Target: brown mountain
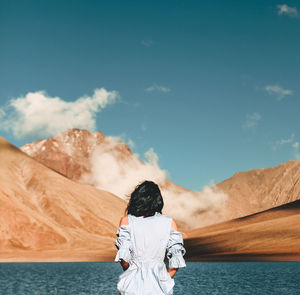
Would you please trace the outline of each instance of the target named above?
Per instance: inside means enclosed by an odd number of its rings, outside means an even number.
[[[99,190],[91,186],[78,183],[71,180],[36,161],[5,140],[0,136],[0,261],[20,261],[61,260],[110,260],[115,252],[113,244],[119,220],[125,209],[125,202],[108,192]]]
[[[76,129],[70,129],[54,137],[34,142],[25,145],[20,149],[36,160],[73,180],[81,183],[90,184],[100,188],[104,187],[109,191],[115,192],[119,197],[124,198],[124,185],[129,186],[138,182],[137,177],[139,173],[148,177],[159,183],[162,190],[165,202],[164,213],[174,217],[182,230],[190,229],[196,226],[203,226],[219,222],[224,220],[224,202],[218,202],[219,199],[223,200],[227,197],[220,192],[215,192],[202,193],[194,192],[175,184],[165,178],[162,170],[154,165],[141,161],[129,148],[125,143],[117,141],[109,137],[105,137],[101,132],[92,133],[86,130]],[[117,188],[123,185],[123,192],[118,191]],[[99,154],[101,159],[105,164],[99,163]],[[100,174],[102,183],[97,180]],[[106,186],[108,182],[110,185]]]
[[[245,172],[239,172],[230,178],[216,185],[216,188],[223,192],[228,196],[226,201],[222,204],[217,199],[210,202],[205,201],[211,199],[210,195],[205,195],[203,201],[198,201],[202,198],[199,194],[177,185],[166,179],[161,185],[165,195],[170,197],[166,199],[166,211],[176,218],[182,229],[190,229],[194,227],[200,227],[247,215],[258,212],[296,200],[300,198],[300,161],[291,161],[272,168],[258,169]],[[113,149],[112,152],[120,160],[118,164],[121,167],[127,161],[133,158],[133,154],[126,144],[120,142],[111,147],[110,141],[101,132],[91,133],[87,130],[71,129],[55,137],[30,143],[20,148],[26,153],[40,162],[73,180],[88,183],[82,176],[91,172],[91,156],[95,150],[100,146],[105,146],[109,149]],[[185,210],[183,213],[180,205],[175,211],[174,206],[181,203]],[[193,208],[186,208],[189,203]],[[107,172],[103,170],[103,175]],[[171,200],[171,196],[175,197]]]
[[[75,129],[70,129],[54,137],[42,140],[40,140],[27,144],[20,148],[24,152],[38,161],[60,173],[72,180],[76,181],[80,180],[83,175],[91,170],[90,157],[97,147],[105,145],[109,148],[110,142],[104,135],[103,133],[99,131],[95,133],[92,133],[87,130],[73,128]],[[125,143],[120,142],[113,148],[120,158],[124,158],[132,156],[132,152]]]
[[[187,238],[185,241],[185,246],[187,250],[187,259],[194,261],[220,261],[263,260],[289,260],[300,261],[300,199],[293,202],[283,205],[258,213],[210,226],[193,230],[187,233]]]
[[[225,180],[217,185],[220,189],[226,193],[229,197],[226,204],[227,208],[226,209],[228,219],[244,216],[271,208],[300,199],[300,161],[289,161],[289,162],[281,164],[275,167],[262,169],[257,169],[245,172],[239,172],[230,178]]]
[[[42,158],[48,167],[36,161],[0,137],[0,261],[42,261],[111,260],[115,252],[113,244],[119,219],[125,208],[125,202],[111,193],[68,179],[65,175],[75,180],[79,180],[81,175],[90,169],[87,160],[94,145],[107,144],[104,135],[98,132],[89,140],[91,133],[80,130],[74,130],[66,137],[70,140],[64,143],[54,138],[27,145],[27,151],[36,149],[36,158],[41,151],[45,152]],[[255,259],[299,260],[299,234],[300,200],[285,205],[252,215],[186,232],[187,257],[191,260],[228,260]],[[231,215],[247,215],[247,207],[256,212],[265,206],[299,198],[299,162],[293,161],[275,167],[238,173],[218,185],[231,196],[227,204]],[[127,146],[121,143],[117,148],[118,157],[125,159],[132,155]],[[172,189],[186,193],[190,192],[167,181],[165,185]],[[50,167],[55,164],[57,172]],[[196,228],[204,224],[195,223]]]

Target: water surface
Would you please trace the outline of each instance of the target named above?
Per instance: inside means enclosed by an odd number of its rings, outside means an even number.
[[[285,295],[300,294],[300,262],[189,262],[186,269],[179,270],[175,277],[175,282],[174,295],[191,294],[220,294],[224,295],[229,294],[273,295],[276,294]],[[122,268],[116,263],[100,262],[88,263],[0,263],[0,295],[41,295],[48,294],[71,295],[81,295],[116,294],[116,286],[118,277],[122,272]]]

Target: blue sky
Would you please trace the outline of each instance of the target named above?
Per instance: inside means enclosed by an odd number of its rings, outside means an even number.
[[[92,97],[95,89],[104,88],[109,92],[118,91],[118,98],[91,114],[94,124],[88,125],[90,129],[103,131],[105,135],[120,136],[135,143],[134,152],[143,155],[151,146],[158,155],[160,167],[169,171],[173,182],[194,190],[200,190],[213,179],[217,183],[231,176],[238,171],[270,167],[294,159],[300,160],[300,130],[299,126],[300,92],[300,5],[299,1],[110,1],[8,1],[2,0],[0,4],[0,79],[0,135],[18,146],[42,138],[42,130],[30,134],[22,133],[22,113],[12,106],[12,99],[23,98],[29,93],[43,91],[48,98],[58,97],[61,102],[72,102],[81,97]],[[17,132],[9,124],[13,120],[19,124]],[[47,112],[47,108],[41,108],[39,113]]]

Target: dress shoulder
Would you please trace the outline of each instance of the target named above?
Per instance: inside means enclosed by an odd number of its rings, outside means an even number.
[[[165,215],[158,213],[154,216],[166,222],[169,222],[171,225],[172,218],[166,215]]]

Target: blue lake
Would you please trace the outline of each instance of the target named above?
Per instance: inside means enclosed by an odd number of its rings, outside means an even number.
[[[278,294],[282,295],[293,294],[300,294],[300,262],[189,262],[186,269],[179,270],[175,277],[175,282],[174,295],[191,294],[233,294],[270,295]],[[32,295],[55,294],[79,295],[116,294],[116,286],[118,277],[122,272],[121,266],[116,263],[94,262],[87,263],[0,263],[0,294],[7,295]]]

